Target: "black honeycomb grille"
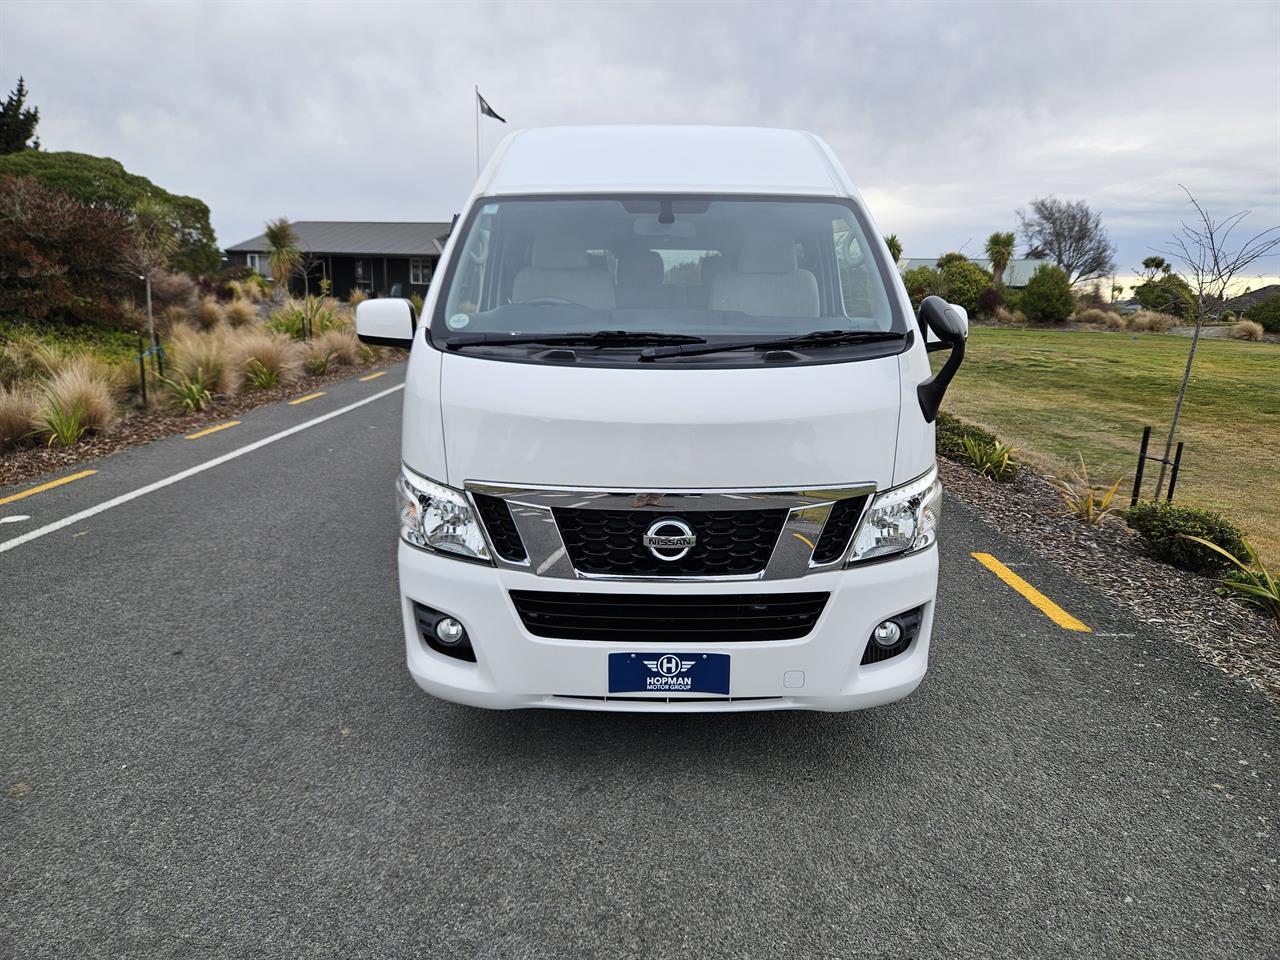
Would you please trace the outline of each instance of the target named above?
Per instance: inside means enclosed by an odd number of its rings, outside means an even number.
[[[824,564],[836,561],[845,553],[866,501],[866,496],[858,496],[844,499],[836,502],[832,508],[815,549],[812,560],[816,564]]]
[[[684,576],[740,576],[760,574],[766,567],[788,514],[786,509],[672,513],[638,510],[602,510],[558,508],[552,510],[571,561],[579,572],[598,575],[679,577]],[[655,521],[668,518],[679,519],[689,526],[698,542],[679,560],[659,560],[643,543],[644,534]]]
[[[474,499],[483,524],[495,549],[501,558],[511,562],[524,562],[527,558],[527,553],[512,516],[508,504],[500,498],[486,495],[475,494]]]

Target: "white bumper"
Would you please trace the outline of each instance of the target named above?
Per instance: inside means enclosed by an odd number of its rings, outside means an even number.
[[[442,699],[480,707],[503,709],[534,707],[659,712],[703,712],[777,709],[854,710],[894,701],[914,691],[926,672],[938,572],[937,547],[900,559],[789,580],[712,583],[672,583],[556,580],[437,556],[400,543],[399,552],[401,599],[409,671],[421,688]],[[645,644],[546,639],[527,633],[509,595],[511,590],[619,593],[724,594],[826,591],[831,595],[813,631],[799,640],[723,643],[664,643],[660,635]],[[645,699],[586,699],[608,697],[608,654],[642,649],[646,652],[730,653],[730,697],[689,702],[654,694]],[[478,663],[460,661],[432,651],[421,640],[414,617],[414,600],[455,617],[467,628]],[[883,663],[859,665],[873,628],[883,619],[925,605],[918,638],[907,651]]]

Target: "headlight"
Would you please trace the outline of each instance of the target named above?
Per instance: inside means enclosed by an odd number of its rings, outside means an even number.
[[[470,559],[491,562],[490,553],[478,523],[464,493],[415,475],[403,467],[396,485],[401,537],[409,544],[422,548]]]
[[[856,534],[850,554],[849,564],[924,549],[935,543],[940,516],[942,489],[935,466],[926,474],[904,485],[882,492],[875,497]]]

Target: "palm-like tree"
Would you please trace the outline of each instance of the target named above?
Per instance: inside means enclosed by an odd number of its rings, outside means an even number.
[[[298,246],[297,236],[287,218],[282,217],[266,223],[264,232],[274,287],[277,294],[283,290],[287,294],[289,278],[302,267],[302,256]]]
[[[1014,254],[1016,239],[1014,232],[995,232],[986,240],[985,251],[990,261],[993,277],[994,286],[998,288],[1003,286],[1003,274]]]
[[[896,234],[888,234],[884,239],[895,265],[901,258],[903,250],[902,245]]]

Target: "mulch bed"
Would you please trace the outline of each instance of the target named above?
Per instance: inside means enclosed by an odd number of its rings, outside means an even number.
[[[366,363],[339,367],[323,375],[303,377],[288,384],[265,390],[246,391],[234,397],[216,399],[202,412],[195,414],[177,414],[161,409],[142,412],[135,408],[105,432],[88,436],[72,447],[57,448],[41,445],[0,454],[0,487],[17,484],[140,444],[193,431],[260,406],[313,392],[320,387],[390,365],[399,361],[377,358]]]
[[[1214,594],[1215,580],[1173,568],[1144,554],[1140,538],[1119,520],[1099,529],[1066,516],[1060,494],[1043,478],[1023,467],[1014,483],[996,483],[959,464],[940,458],[939,467],[946,490],[1001,532],[1044,559],[1062,567],[1120,605],[1154,630],[1194,648],[1201,657],[1234,678],[1249,684],[1280,706],[1280,629],[1267,617]]]

